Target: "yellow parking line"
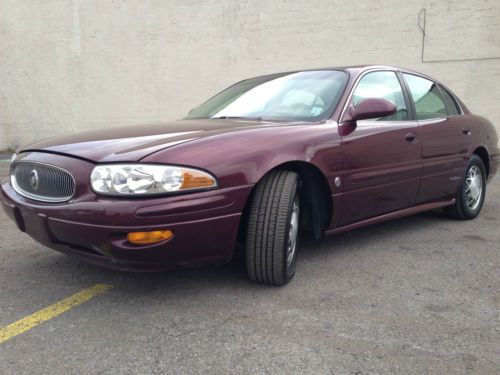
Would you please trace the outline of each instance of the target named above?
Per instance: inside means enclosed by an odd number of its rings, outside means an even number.
[[[71,296],[53,304],[34,313],[15,322],[4,327],[0,327],[0,344],[37,326],[42,323],[58,316],[68,310],[89,300],[94,297],[111,289],[113,285],[101,284],[97,284],[89,288],[83,290]]]

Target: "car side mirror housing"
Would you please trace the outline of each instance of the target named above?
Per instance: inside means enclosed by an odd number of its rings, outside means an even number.
[[[355,122],[359,120],[363,120],[367,119],[384,117],[396,113],[397,109],[395,105],[391,102],[385,99],[377,98],[368,98],[363,100],[355,107],[352,105],[349,106],[344,116],[343,122]]]

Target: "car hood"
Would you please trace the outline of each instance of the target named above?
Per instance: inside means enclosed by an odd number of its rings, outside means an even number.
[[[240,131],[259,126],[279,126],[275,123],[265,123],[257,121],[239,121],[210,119],[212,120],[185,120],[162,123],[136,125],[121,127],[112,127],[104,129],[84,132],[42,140],[18,149],[18,153],[34,151],[40,151],[68,155],[96,162],[137,161],[158,151],[186,142],[230,132]]]

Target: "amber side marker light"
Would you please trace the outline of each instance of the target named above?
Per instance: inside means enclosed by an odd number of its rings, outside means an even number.
[[[173,232],[169,230],[160,230],[156,231],[136,232],[131,232],[127,234],[127,239],[130,243],[135,244],[143,245],[152,244],[164,241],[169,239],[173,237]]]

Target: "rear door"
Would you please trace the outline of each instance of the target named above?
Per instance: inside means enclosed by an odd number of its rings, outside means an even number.
[[[342,146],[344,157],[344,192],[342,202],[342,214],[341,223],[344,225],[372,217],[406,208],[414,204],[418,193],[421,164],[421,154],[418,124],[412,117],[409,97],[404,90],[399,77],[393,70],[366,72],[355,86],[347,105],[355,106],[362,100],[368,98],[382,98],[394,102],[398,111],[393,115],[381,118],[358,121],[352,130],[346,131],[349,127],[341,122]]]
[[[435,82],[423,77],[406,73],[402,73],[411,94],[417,120],[420,126],[420,138],[422,146],[422,159],[423,165],[420,191],[417,199],[417,203],[445,200],[453,197],[460,183],[464,170],[465,161],[472,143],[472,139],[466,117],[461,114],[459,107],[451,95],[443,88]]]

